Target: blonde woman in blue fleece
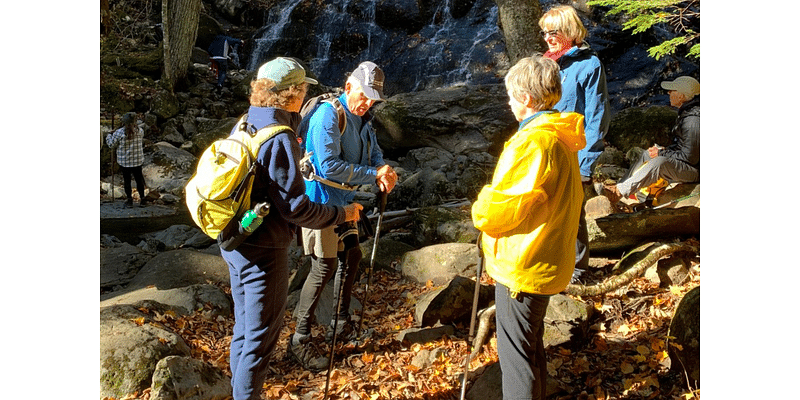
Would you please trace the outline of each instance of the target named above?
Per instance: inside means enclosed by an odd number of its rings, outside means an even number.
[[[610,108],[607,90],[606,75],[603,65],[595,52],[585,40],[587,31],[574,8],[568,5],[561,5],[550,8],[539,20],[542,36],[549,50],[543,55],[557,62],[560,69],[562,92],[561,99],[552,107],[562,112],[576,112],[583,115],[586,144],[578,153],[582,182],[585,186],[592,185],[591,177],[596,161],[604,149],[604,138],[610,123]],[[579,228],[575,248],[575,262],[578,272],[587,269],[589,260],[588,237],[588,228],[585,221],[585,216],[582,212],[579,222]]]
[[[472,207],[473,224],[482,232],[482,246],[487,272],[496,282],[496,318],[498,354],[502,372],[503,399],[544,399],[546,390],[546,361],[543,343],[543,319],[551,296],[563,290],[570,281],[574,269],[575,243],[583,195],[577,152],[585,146],[584,117],[576,113],[562,113],[552,109],[562,94],[558,66],[554,61],[537,54],[523,59],[510,69],[505,79],[510,108],[520,125],[518,131],[506,142],[490,183],[482,189]]]

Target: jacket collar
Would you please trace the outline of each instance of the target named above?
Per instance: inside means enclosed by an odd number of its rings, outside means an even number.
[[[248,117],[247,121],[257,129],[272,125],[286,125],[296,130],[301,119],[300,114],[296,112],[291,112],[283,109],[272,107],[262,107],[250,106],[248,113]]]

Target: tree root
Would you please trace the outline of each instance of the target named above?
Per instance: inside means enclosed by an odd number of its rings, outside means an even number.
[[[630,282],[635,278],[643,274],[645,270],[662,258],[668,255],[676,252],[685,251],[699,252],[699,248],[692,244],[682,242],[680,243],[662,243],[650,250],[649,254],[635,264],[629,269],[623,273],[598,284],[589,286],[581,285],[568,284],[564,292],[574,296],[594,296],[604,294],[620,287]]]
[[[654,264],[660,259],[670,254],[681,251],[690,251],[698,253],[700,248],[695,245],[683,242],[681,243],[663,243],[659,244],[650,251],[648,255],[638,262],[625,272],[615,277],[609,279],[599,284],[590,286],[569,284],[564,292],[571,295],[578,296],[591,296],[600,295],[616,289],[628,283],[643,273],[649,267]],[[472,351],[470,357],[473,358],[477,356],[486,340],[489,334],[491,324],[496,313],[496,307],[493,305],[478,312],[477,316],[479,324],[475,337],[472,343]]]
[[[474,339],[472,343],[472,351],[470,355],[470,359],[474,359],[480,351],[487,337],[496,312],[496,307],[493,303],[491,306],[479,311],[477,314],[479,325]]]

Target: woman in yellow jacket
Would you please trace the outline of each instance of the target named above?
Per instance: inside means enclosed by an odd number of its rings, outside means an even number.
[[[472,207],[472,216],[475,227],[482,232],[482,245],[487,272],[496,282],[496,317],[498,353],[503,375],[503,399],[545,399],[546,362],[543,344],[543,320],[550,296],[563,290],[570,281],[574,267],[575,240],[583,197],[577,152],[585,146],[584,117],[576,113],[560,113],[552,109],[561,96],[559,69],[555,62],[537,54],[523,59],[510,69],[505,79],[511,110],[520,124],[519,130],[507,141],[498,161],[491,183],[482,189]]]

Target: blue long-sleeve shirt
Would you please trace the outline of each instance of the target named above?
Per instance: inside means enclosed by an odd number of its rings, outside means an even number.
[[[346,111],[347,124],[344,132],[340,133],[338,126],[338,118],[335,108],[329,103],[322,103],[310,118],[306,142],[306,152],[313,152],[311,159],[317,175],[335,182],[355,186],[375,183],[378,169],[385,164],[371,121],[372,116],[369,112],[362,117],[352,114],[347,106],[346,96],[343,92],[339,99]],[[343,206],[352,202],[355,195],[354,191],[335,188],[317,181],[306,181],[306,193],[311,200],[325,204]]]
[[[562,112],[576,112],[585,116],[585,123],[586,147],[578,152],[578,156],[581,176],[590,177],[595,162],[604,149],[603,138],[608,131],[610,120],[610,107],[607,90],[606,75],[602,64],[596,53],[584,42],[580,47],[575,46],[557,60],[560,70],[562,89],[562,98],[553,108]]]

